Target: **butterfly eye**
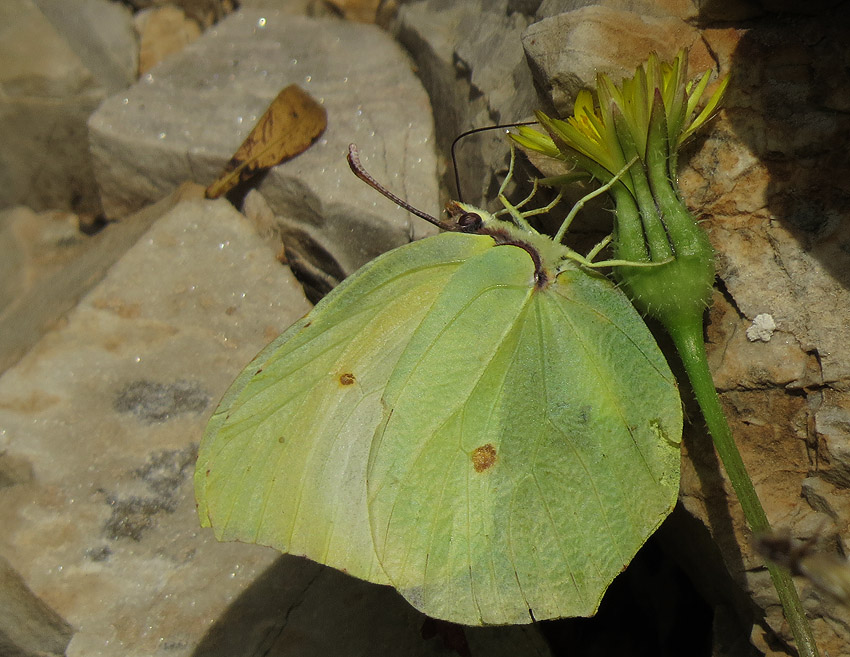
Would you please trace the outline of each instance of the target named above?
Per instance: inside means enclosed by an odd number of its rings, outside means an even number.
[[[464,212],[457,220],[457,225],[460,231],[464,233],[475,233],[479,231],[483,225],[483,220],[479,214],[471,212]]]

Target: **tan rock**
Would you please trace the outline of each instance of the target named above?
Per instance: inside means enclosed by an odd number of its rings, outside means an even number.
[[[183,202],[147,232],[69,316],[65,325],[44,337],[29,355],[0,378],[0,453],[14,482],[0,489],[0,550],[34,593],[76,629],[67,655],[154,655],[167,644],[180,655],[200,640],[214,617],[279,555],[263,548],[219,544],[198,526],[191,487],[194,458],[204,419],[232,377],[271,336],[310,308],[299,287],[239,214],[227,202]],[[313,575],[303,569],[292,573],[294,586],[304,585]]]
[[[662,58],[671,59],[683,46],[693,49],[691,64],[697,67],[707,62],[712,65],[697,30],[678,18],[648,16],[617,8],[592,5],[548,18],[531,25],[523,35],[522,42],[538,83],[551,97],[555,107],[561,116],[570,116],[576,93],[583,88],[595,88],[596,73],[607,73],[616,81],[627,75],[632,75],[636,67],[644,62],[649,52],[656,51]],[[608,44],[607,48],[600,48],[599,44]]]
[[[99,282],[105,273],[159,217],[171,209],[181,199],[192,195],[192,190],[185,186],[159,202],[129,217],[119,224],[109,224],[95,235],[89,236],[77,229],[78,217],[66,212],[52,212],[36,213],[23,206],[0,212],[0,336],[0,373],[13,364],[49,330],[55,327],[88,291]]]
[[[850,133],[847,117],[823,106],[824,93],[840,105],[833,67],[844,55],[835,52],[835,44],[849,37],[843,23],[800,17],[787,26],[750,30],[707,30],[704,35],[719,63],[733,77],[723,107],[705,137],[690,147],[680,179],[687,200],[702,219],[718,253],[717,264],[725,295],[716,295],[707,330],[709,357],[735,439],[772,523],[798,540],[815,540],[814,550],[840,554],[850,522],[846,491],[850,484],[850,325],[850,303],[846,201],[850,168],[842,135]],[[718,467],[704,436],[686,441],[688,466],[683,463],[682,498],[686,506],[705,522],[722,548],[728,569],[764,611],[767,625],[786,641],[790,636],[728,483],[706,473]],[[849,655],[844,609],[801,580],[801,600],[811,616],[821,654]],[[747,340],[746,331],[759,314],[770,314],[777,328],[768,342]],[[770,645],[754,631],[756,645]],[[793,43],[776,47],[793,32]]]
[[[186,16],[183,10],[177,7],[166,5],[139,12],[135,17],[136,28],[140,38],[139,67],[139,75],[147,72],[170,55],[181,51],[184,47],[198,38],[201,33],[200,25],[194,20]]]

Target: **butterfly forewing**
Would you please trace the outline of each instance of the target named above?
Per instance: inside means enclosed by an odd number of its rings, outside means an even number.
[[[372,581],[387,582],[374,554],[365,500],[366,467],[372,437],[385,412],[380,398],[398,359],[420,321],[455,270],[478,251],[493,247],[488,237],[448,234],[399,248],[370,263],[335,290],[308,315],[267,348],[241,374],[213,416],[202,441],[195,481],[201,523],[214,526],[218,539],[260,543],[319,561]]]

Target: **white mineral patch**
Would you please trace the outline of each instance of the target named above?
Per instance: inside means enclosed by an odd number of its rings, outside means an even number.
[[[776,324],[771,314],[763,313],[757,315],[753,320],[751,326],[747,328],[746,333],[748,339],[752,342],[759,341],[768,342],[771,338],[776,328]]]

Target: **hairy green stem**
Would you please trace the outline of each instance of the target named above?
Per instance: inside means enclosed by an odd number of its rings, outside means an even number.
[[[681,321],[666,327],[679,353],[717,451],[744,512],[745,517],[752,530],[757,533],[769,531],[770,525],[738,450],[720,403],[709,369],[702,334],[702,317],[689,321]],[[781,603],[788,623],[795,640],[799,657],[818,657],[818,650],[809,624],[790,574],[787,569],[768,562],[767,567]]]

